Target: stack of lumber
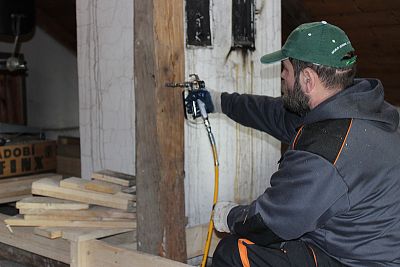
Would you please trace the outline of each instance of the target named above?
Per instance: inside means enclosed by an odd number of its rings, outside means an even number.
[[[42,173],[44,174],[39,174],[23,176],[16,177],[10,178],[4,178],[0,180],[0,203],[5,203],[14,202],[23,199],[23,198],[31,196],[31,191],[32,183],[41,179],[46,178],[56,178],[60,179],[62,176],[52,173]]]
[[[35,226],[40,228],[34,229],[36,233],[52,238],[63,236],[72,227],[77,228],[84,234],[89,234],[96,237],[103,236],[104,233],[113,234],[130,231],[136,228],[136,215],[135,210],[136,202],[135,177],[129,175],[107,171],[93,173],[92,180],[87,180],[80,178],[72,177],[62,180],[58,177],[46,178],[35,181],[32,185],[32,194],[41,196],[28,197],[17,202],[16,206],[19,210],[19,215],[6,219],[5,224],[13,226]]]

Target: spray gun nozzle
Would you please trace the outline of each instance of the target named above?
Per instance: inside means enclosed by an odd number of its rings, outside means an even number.
[[[189,86],[187,83],[187,82],[180,83],[168,82],[169,83],[165,83],[165,87],[169,87],[176,88],[176,87],[185,88]]]

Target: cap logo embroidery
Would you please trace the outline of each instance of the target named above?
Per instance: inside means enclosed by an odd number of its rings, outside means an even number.
[[[343,43],[338,46],[333,50],[332,51],[331,53],[332,55],[337,52],[337,51],[345,46],[350,44],[350,41],[346,41],[348,42]]]

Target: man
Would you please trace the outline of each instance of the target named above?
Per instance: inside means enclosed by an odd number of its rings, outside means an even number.
[[[290,145],[279,162],[279,170],[271,176],[271,187],[249,205],[239,205],[228,202],[218,202],[213,210],[216,231],[232,233],[227,237],[221,240],[213,256],[213,266],[352,266],[356,267],[381,266],[400,266],[400,136],[397,131],[399,116],[395,108],[384,101],[383,87],[378,79],[354,79],[356,62],[354,49],[345,33],[337,27],[323,21],[301,25],[293,31],[280,51],[262,56],[261,62],[267,64],[282,61],[282,86],[283,96],[278,98],[212,92],[204,97],[194,93],[188,97],[202,99],[209,108],[222,112],[232,119],[243,125],[264,131]]]

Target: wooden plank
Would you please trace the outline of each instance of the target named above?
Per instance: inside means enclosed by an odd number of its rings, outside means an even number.
[[[33,181],[38,180],[36,179],[34,180],[27,180],[19,182],[15,182],[11,184],[7,183],[3,183],[0,187],[0,197],[5,197],[11,195],[15,193],[18,194],[18,192],[28,190],[28,192],[24,194],[30,194],[31,186]]]
[[[127,199],[131,201],[136,201],[136,195],[122,192],[118,192],[114,194],[112,194],[116,197]]]
[[[106,242],[111,245],[119,247],[123,247],[125,248],[129,247],[133,249],[137,249],[137,235],[136,230],[132,230],[134,231],[131,231],[114,235],[102,238],[101,239],[101,240]]]
[[[58,239],[52,240],[33,234],[33,227],[16,227],[12,228],[13,234],[8,230],[5,224],[0,223],[0,242],[6,244],[47,257],[53,259],[66,263],[70,264],[70,248],[68,240]],[[0,220],[3,221],[10,217],[0,213]]]
[[[12,198],[18,196],[25,195],[29,195],[31,192],[31,185],[21,185],[23,186],[19,186],[19,188],[10,188],[10,191],[8,192],[4,192],[0,194],[0,197],[3,198]]]
[[[78,216],[60,215],[49,215],[25,214],[24,217],[25,220],[59,220],[66,221],[70,220],[83,221],[132,221],[133,219],[119,218],[115,218],[99,217],[101,216],[95,217],[91,217],[87,216],[83,217]]]
[[[135,236],[135,230],[130,229],[116,228],[93,228],[73,227],[75,228],[67,227],[34,227],[34,233],[44,237],[52,239],[61,237],[70,241],[74,241],[79,242],[93,239],[109,237],[110,236],[115,236],[121,234],[126,234],[131,236]]]
[[[102,193],[87,191],[83,191],[74,189],[66,188],[61,188],[58,183],[50,179],[44,179],[37,181],[32,184],[32,193],[35,194],[47,196],[64,199],[70,200],[74,200],[90,204],[92,204],[125,210],[130,209],[130,204],[129,200],[121,198],[116,198],[112,195]]]
[[[34,228],[34,232],[37,236],[38,235],[51,239],[61,238],[63,233],[61,228],[57,228],[41,227],[36,227]]]
[[[81,227],[94,228],[98,227],[103,228],[121,228],[136,229],[136,221],[131,220],[129,221],[126,220],[122,221],[86,221],[64,220],[28,220],[24,219],[22,215],[18,215],[11,217],[4,220],[5,223],[12,226],[30,226],[53,227]]]
[[[38,174],[22,176],[17,177],[0,179],[0,203],[7,203],[17,201],[27,197],[33,196],[31,194],[31,188],[32,182],[46,177],[47,178],[61,179],[61,175],[56,174],[52,173],[45,173],[41,174]]]
[[[39,174],[35,174],[20,176],[0,179],[0,187],[17,185],[26,183],[30,183],[37,180],[44,178],[48,178],[59,179],[61,180],[62,176],[58,174],[54,173],[43,173]]]
[[[92,174],[92,178],[95,179],[109,182],[117,184],[124,186],[131,186],[135,184],[136,180],[135,176],[122,173],[109,170],[100,170],[102,171],[93,172]]]
[[[104,194],[104,192],[94,191],[86,189],[86,185],[91,181],[76,177],[71,177],[66,179],[65,179],[60,182],[60,187],[80,190],[86,192],[97,192],[100,194]],[[121,192],[117,192],[117,193],[111,195],[115,198],[117,198],[126,199],[132,201],[136,201],[136,196],[134,195]],[[109,194],[107,193],[106,193],[105,194]]]
[[[16,203],[16,209],[31,209],[52,210],[82,210],[90,208],[88,204],[74,201],[54,198],[50,197],[40,197],[36,196],[27,198],[21,200]]]
[[[67,178],[61,181],[60,182],[60,187],[65,188],[75,189],[83,191],[87,190],[85,188],[86,183],[88,183],[88,180],[76,177],[69,177],[71,178]]]
[[[122,188],[122,192],[127,193],[132,193],[130,194],[136,193],[136,186],[132,186],[130,187],[124,187]]]
[[[116,267],[126,266],[133,267],[152,267],[156,266],[171,267],[178,267],[189,266],[189,265],[164,258],[140,252],[133,250],[116,247],[99,240],[90,240],[85,244],[87,251],[82,252],[85,256],[85,265],[82,266],[89,267],[101,267],[99,266]]]
[[[135,231],[130,228],[75,228],[63,228],[63,238],[71,241],[75,241],[79,242],[89,240],[111,236],[123,233],[127,233],[133,235],[134,235]]]
[[[18,195],[10,197],[0,198],[0,204],[13,202],[18,201],[27,197],[31,197],[32,195],[30,194],[28,195]]]
[[[85,189],[94,191],[112,194],[123,191],[122,190],[122,186],[120,185],[104,181],[98,180],[92,180],[85,184]]]
[[[89,209],[81,210],[57,210],[35,209],[19,209],[20,214],[29,215],[34,215],[32,214],[41,215],[66,216],[74,216],[82,218],[89,217],[117,218],[134,219],[136,218],[136,213],[131,212],[127,212],[119,209],[115,209],[99,206],[90,206]]]
[[[183,0],[164,1],[160,0],[135,0],[134,5],[134,27],[135,45],[134,58],[136,117],[136,159],[137,193],[138,202],[137,211],[140,215],[138,233],[138,250],[154,254],[163,255],[168,258],[180,261],[186,261],[185,227],[186,223],[184,201],[184,132],[182,110],[178,107],[182,106],[181,90],[168,90],[164,87],[166,82],[184,80],[184,32]],[[149,109],[149,103],[157,103],[153,109]]]

